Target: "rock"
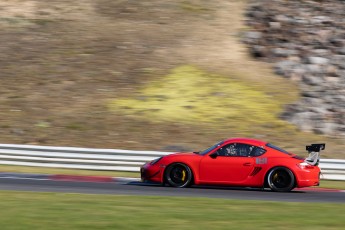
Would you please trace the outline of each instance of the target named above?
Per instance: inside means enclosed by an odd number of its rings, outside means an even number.
[[[337,128],[338,125],[334,123],[328,123],[330,122],[325,123],[321,122],[316,124],[318,125],[314,128],[314,132],[318,134],[325,134],[334,133]]]
[[[333,65],[328,65],[325,70],[325,73],[330,76],[337,77],[338,77],[338,71],[339,71],[338,67],[337,67]]]
[[[284,15],[276,15],[274,18],[277,22],[288,23],[292,20],[288,17]]]
[[[323,102],[324,101],[320,98],[315,97],[317,98],[308,97],[303,97],[302,99],[303,103],[308,104],[310,106],[314,106],[319,107]]]
[[[296,25],[297,24],[304,25],[309,24],[309,21],[303,18],[295,18]]]
[[[341,125],[338,127],[338,131],[339,131],[341,135],[345,135],[345,125]]]
[[[325,80],[327,84],[330,84],[335,85],[339,83],[340,82],[338,77],[332,77],[334,76],[330,77],[332,76],[327,77],[329,76],[325,77]]]
[[[251,31],[252,32],[247,32],[245,33],[245,37],[252,40],[257,40],[261,38],[262,38],[262,34],[261,32]]]
[[[338,54],[345,55],[345,47],[343,47],[339,49],[337,51]]]
[[[287,60],[292,61],[298,63],[302,62],[301,61],[301,58],[298,56],[289,56],[287,59]]]
[[[280,117],[294,124],[302,130],[311,131],[324,135],[345,135],[345,8],[345,2],[325,0],[321,1],[279,0],[265,0],[257,1],[251,0],[256,4],[248,10],[248,25],[254,26],[255,30],[246,34],[246,38],[253,56],[261,58],[273,64],[276,73],[297,82],[300,87],[302,97],[299,102],[287,106]]]
[[[315,49],[311,50],[311,53],[321,56],[326,56],[330,54],[331,52],[327,49]]]
[[[345,69],[345,62],[340,62],[342,63],[338,63],[340,64],[338,65],[340,69]],[[342,76],[344,76],[343,74]]]
[[[294,66],[298,65],[298,63],[294,61],[284,60],[285,61],[277,62],[276,65],[277,67],[285,69],[286,68],[290,68]]]
[[[340,107],[340,105],[341,102],[345,102],[345,95],[338,94],[334,96],[335,101],[339,102],[337,103]],[[344,108],[344,106],[341,107]]]
[[[338,73],[339,78],[344,80],[344,81],[340,84],[345,85],[345,69],[344,67],[343,70],[339,70]]]
[[[340,67],[343,66],[344,62],[345,64],[345,55],[333,55],[330,61],[330,64],[335,65]]]
[[[329,39],[329,42],[333,45],[337,47],[343,47],[341,46],[345,45],[345,40],[343,39],[335,38],[333,37]]]
[[[305,84],[310,85],[321,85],[323,83],[323,79],[320,79],[322,78],[316,76],[304,75],[302,78],[302,80]]]
[[[307,72],[311,74],[323,74],[323,72],[324,72],[322,67],[320,65],[312,64],[309,64],[301,66],[304,67],[306,71]]]
[[[314,127],[313,120],[314,115],[315,117],[315,113],[311,112],[304,112],[300,113],[294,114],[294,116],[289,119],[292,123],[296,124],[301,130],[306,131],[312,131]]]
[[[292,61],[284,60],[286,61],[282,61],[275,64],[274,68],[276,73],[284,76],[287,77],[290,75],[288,74],[292,72],[290,71],[295,68],[294,67],[298,65],[299,64],[293,61]]]
[[[299,82],[302,80],[302,76],[306,73],[304,69],[299,67],[300,66],[298,66],[294,67],[292,70],[291,68],[291,73],[289,73],[290,78],[292,81]]]
[[[256,9],[258,10],[254,10],[249,13],[248,16],[252,16],[254,18],[264,18],[262,17],[267,16],[265,15],[267,14],[260,9]]]
[[[324,24],[328,23],[332,23],[333,21],[334,20],[327,16],[315,16],[311,19],[311,23],[313,24],[317,24],[324,23]]]
[[[275,55],[277,57],[282,57],[295,56],[299,53],[297,52],[299,51],[286,49],[278,48],[274,48],[272,51],[273,55]]]
[[[319,106],[322,104],[318,104],[318,106],[311,107],[310,111],[320,115],[324,118],[325,117],[330,114],[329,110],[325,109],[327,108],[321,107]]]
[[[267,55],[267,51],[266,47],[257,45],[256,45],[252,47],[251,52],[252,56],[255,57],[266,57]]]
[[[303,91],[302,94],[303,97],[318,98],[319,97],[319,93],[314,91]]]
[[[269,27],[272,29],[280,29],[281,27],[281,23],[279,22],[269,22]]]
[[[321,65],[325,65],[329,63],[329,59],[321,57],[308,57],[308,63],[313,64]]]
[[[325,42],[329,41],[330,36],[332,35],[332,31],[328,29],[323,29],[325,30],[320,30],[316,32],[316,35],[318,35],[318,39],[323,42]]]

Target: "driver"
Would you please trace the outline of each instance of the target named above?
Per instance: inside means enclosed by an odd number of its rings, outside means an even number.
[[[236,153],[236,144],[232,144],[228,146],[225,148],[225,156],[234,156],[238,155]]]

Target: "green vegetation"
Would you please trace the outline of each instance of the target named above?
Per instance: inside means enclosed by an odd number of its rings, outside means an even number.
[[[185,122],[194,124],[202,122],[211,123],[214,125],[223,125],[223,122],[230,122],[234,120],[241,123],[243,127],[248,128],[246,124],[252,125],[270,123],[284,124],[285,122],[278,120],[277,116],[281,110],[282,105],[280,101],[276,100],[264,92],[250,86],[248,82],[236,80],[232,78],[208,73],[202,71],[192,66],[181,66],[172,70],[170,74],[162,78],[158,81],[153,81],[144,88],[133,98],[122,98],[113,100],[110,106],[112,110],[129,115],[137,115],[151,120],[179,122]]]
[[[345,181],[341,181],[327,180],[321,180],[320,185],[321,188],[329,188],[345,190]]]
[[[188,12],[199,13],[203,13],[211,10],[209,9],[211,8],[207,8],[207,7],[200,4],[196,4],[192,3],[189,1],[184,1],[180,3],[180,7],[184,10]]]
[[[169,229],[266,229],[270,228],[279,229],[343,229],[345,205],[341,204],[317,203],[289,203],[258,201],[240,201],[219,199],[199,198],[155,197],[97,195],[41,193],[2,191],[0,195],[1,202],[0,207],[1,212],[0,221],[2,230],[19,229],[31,230],[78,229],[86,230],[103,229],[148,229],[152,230]]]

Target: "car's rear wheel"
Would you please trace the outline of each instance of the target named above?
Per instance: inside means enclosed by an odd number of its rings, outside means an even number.
[[[295,177],[291,170],[287,168],[283,167],[276,167],[272,169],[268,172],[267,179],[267,183],[271,190],[278,192],[288,192],[292,190],[295,186]]]
[[[165,182],[167,182],[170,186],[177,187],[181,188],[190,186],[192,182],[193,178],[192,172],[190,168],[186,165],[181,163],[175,163],[173,164],[168,166],[165,172]]]

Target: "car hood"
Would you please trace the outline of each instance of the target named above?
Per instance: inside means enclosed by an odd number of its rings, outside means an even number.
[[[201,155],[196,154],[198,153],[188,152],[178,152],[174,153],[164,156],[164,158],[168,158],[181,157],[189,157],[187,158],[193,157],[191,158],[196,157],[200,157]]]
[[[198,154],[191,152],[178,152],[170,154],[167,156],[198,156]]]

